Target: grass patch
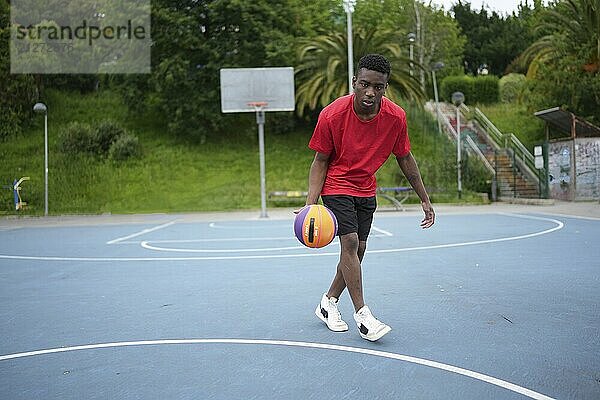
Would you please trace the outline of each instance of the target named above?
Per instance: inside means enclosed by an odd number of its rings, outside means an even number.
[[[533,146],[542,144],[545,141],[544,124],[542,120],[534,116],[533,113],[529,112],[524,105],[502,103],[498,103],[493,105],[479,105],[477,106],[494,124],[498,129],[504,133],[512,133],[516,135],[526,148],[533,153]]]
[[[49,214],[73,214],[183,212],[212,211],[260,208],[260,185],[257,129],[253,118],[241,119],[239,130],[218,138],[209,134],[209,139],[204,145],[167,133],[165,120],[156,114],[130,115],[117,94],[107,91],[86,95],[48,91],[44,100],[49,108]],[[430,116],[417,107],[407,106],[411,144],[425,182],[435,201],[456,202],[454,147],[446,138],[437,133],[437,126]],[[0,146],[0,185],[9,186],[16,177],[29,176],[31,180],[23,184],[22,197],[29,205],[20,215],[41,215],[44,211],[44,149],[43,118],[36,117],[30,129],[21,135],[9,138]],[[268,117],[265,127],[265,152],[267,192],[282,190],[307,191],[309,168],[315,154],[307,146],[313,127],[307,126],[286,134],[274,132]],[[93,155],[68,156],[60,152],[57,139],[61,131],[74,121],[93,125],[107,119],[119,123],[138,137],[142,150],[142,157],[119,162]],[[408,186],[394,159],[390,158],[378,173],[377,178],[380,186]],[[15,214],[11,190],[7,187],[0,191],[0,209],[2,214]],[[478,197],[469,195],[469,188],[464,189],[462,202],[476,201]]]

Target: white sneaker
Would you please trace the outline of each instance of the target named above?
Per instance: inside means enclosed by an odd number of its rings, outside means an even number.
[[[391,327],[381,322],[373,316],[368,306],[364,305],[358,312],[354,313],[354,318],[358,327],[361,337],[370,341],[376,341],[391,331]]]
[[[338,300],[334,297],[328,298],[326,294],[323,294],[320,304],[316,307],[315,313],[318,318],[325,323],[330,330],[337,332],[342,332],[348,330],[348,325],[341,319],[341,315],[338,309],[337,304]]]

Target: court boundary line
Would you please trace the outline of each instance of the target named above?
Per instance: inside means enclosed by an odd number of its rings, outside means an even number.
[[[213,239],[179,240],[149,240],[138,242],[126,242],[129,244],[138,244],[145,249],[155,251],[189,253],[244,253],[264,251],[265,252],[271,251],[292,250],[305,250],[307,247],[300,244],[292,246],[273,248],[256,248],[234,249],[190,249],[167,247],[162,247],[150,244],[153,243],[182,243],[232,241],[249,241],[282,240],[286,240],[298,242],[296,238],[287,236],[289,237],[269,238],[235,238]],[[373,238],[378,237],[384,237],[382,238],[393,236],[392,234],[375,234],[369,236]],[[337,236],[329,245],[340,246],[339,240]]]
[[[570,218],[577,219],[595,221],[600,221],[600,218],[596,217],[588,216],[583,216],[566,214],[554,213],[550,213],[538,212],[537,214],[550,216],[554,216],[566,218]]]
[[[140,346],[173,345],[208,344],[239,344],[284,346],[342,351],[352,353],[363,354],[402,361],[454,373],[487,383],[518,393],[536,400],[554,400],[553,398],[543,394],[505,380],[475,371],[436,361],[390,352],[357,347],[311,342],[280,340],[254,339],[222,339],[214,338],[212,339],[174,339],[148,340],[102,343],[48,349],[0,355],[0,361],[12,360],[21,358],[75,351]]]
[[[258,237],[216,238],[187,239],[169,239],[147,240],[146,243],[183,243],[214,242],[232,242],[255,241],[266,241],[270,240],[274,241],[281,240],[297,241],[296,237],[287,235],[289,236],[269,237]],[[122,241],[117,244],[139,245],[142,243],[138,241]],[[385,237],[390,236],[383,234],[374,234],[369,236],[369,238],[374,237]],[[340,240],[336,237],[330,244],[334,244]],[[300,248],[305,248],[305,246],[301,246]]]
[[[289,258],[323,256],[339,256],[339,252],[323,252],[322,249],[311,249],[315,252],[299,254],[278,254],[256,255],[230,256],[179,257],[69,257],[47,256],[30,256],[8,255],[0,254],[0,259],[32,260],[51,261],[81,261],[102,262],[106,261],[110,262],[125,261],[180,261],[223,260],[258,259]],[[436,249],[468,246],[519,240],[538,236],[548,234],[561,229],[564,227],[564,223],[558,220],[550,218],[526,215],[507,213],[496,213],[496,214],[519,218],[547,221],[556,224],[556,226],[545,230],[521,235],[476,241],[453,243],[425,246],[420,246],[404,248],[372,250],[367,250],[366,254],[376,254]]]
[[[371,226],[372,230],[376,231],[384,235],[385,236],[391,237],[395,235],[392,233],[377,227],[374,225]]]
[[[178,221],[177,219],[166,223],[139,231],[135,233],[122,237],[111,240],[105,243],[109,245],[113,244],[145,234],[151,232],[168,227],[176,223]]]

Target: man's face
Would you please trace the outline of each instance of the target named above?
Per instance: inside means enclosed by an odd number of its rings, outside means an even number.
[[[355,105],[357,108],[357,112],[368,113],[373,113],[378,112],[380,105],[382,96],[384,95],[387,84],[388,78],[387,74],[362,68],[361,68],[353,79],[353,87],[355,95]]]

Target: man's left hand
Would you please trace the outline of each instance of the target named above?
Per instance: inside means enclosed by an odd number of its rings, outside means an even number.
[[[431,227],[435,222],[435,213],[431,204],[429,203],[423,202],[421,203],[424,213],[425,216],[420,225],[423,229],[425,229]]]

